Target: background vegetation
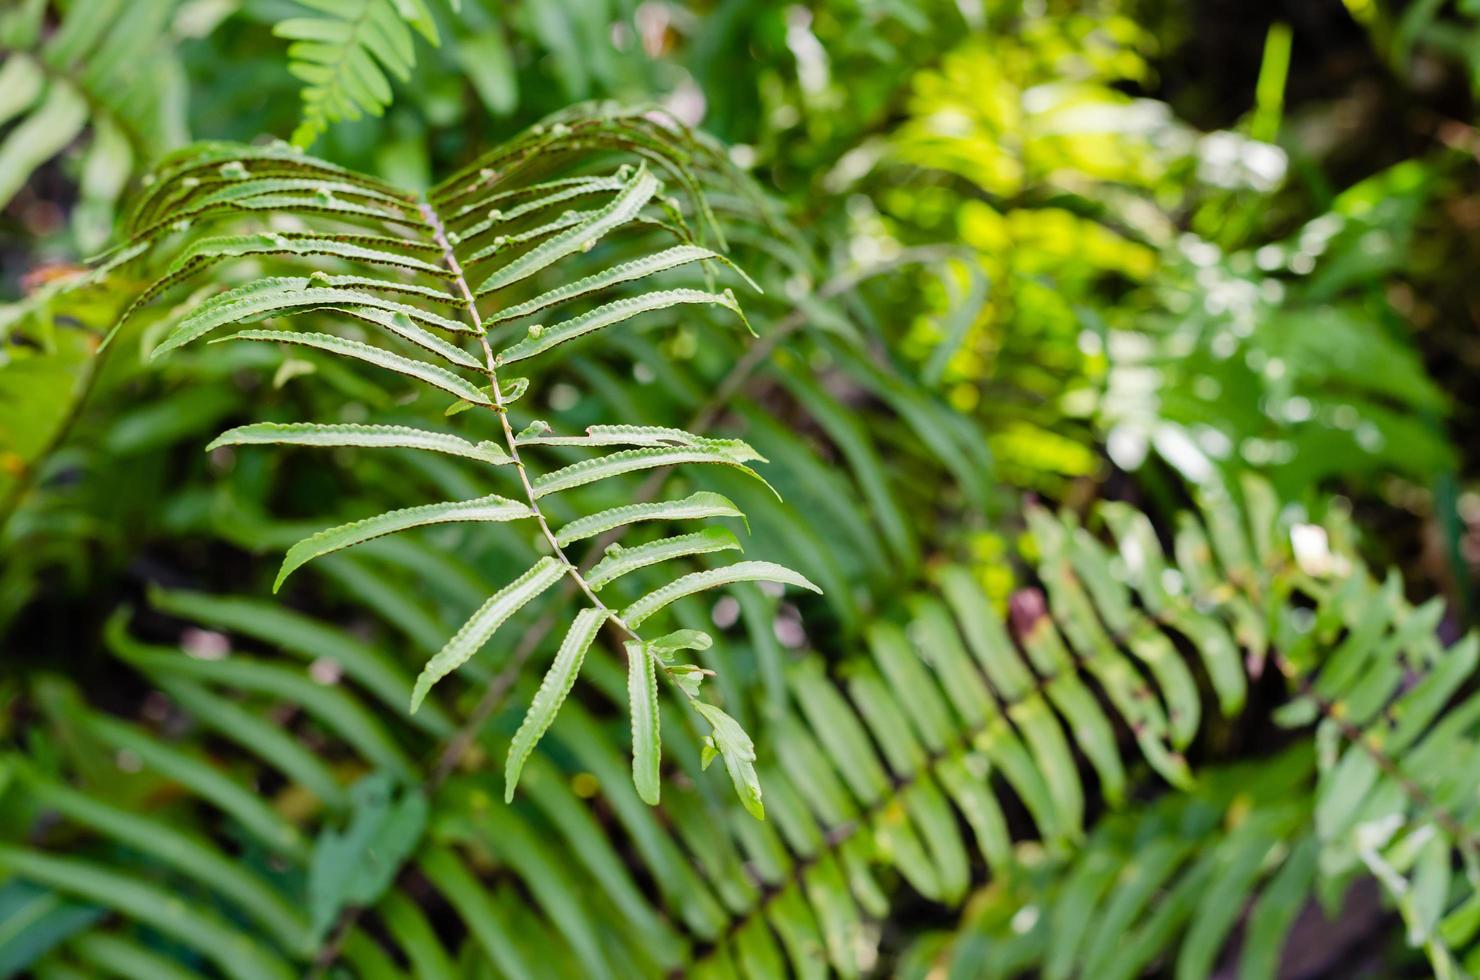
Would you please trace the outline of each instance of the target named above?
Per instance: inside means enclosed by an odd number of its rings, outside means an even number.
[[[1480,561],[1480,417],[1476,417],[1480,5],[1464,0],[822,2],[562,0],[0,0],[0,731],[0,975],[161,977],[892,976],[1463,976],[1480,974],[1480,737],[1474,576]],[[148,355],[216,294],[268,276],[364,274],[365,256],[281,244],[385,221],[344,209],[477,203],[481,155],[503,147],[494,187],[519,189],[646,160],[667,184],[614,235],[528,274],[519,301],[679,242],[723,252],[748,274],[618,283],[618,301],[654,288],[733,289],[756,338],[718,301],[667,306],[532,361],[512,426],[643,425],[746,440],[779,500],[729,465],[621,474],[549,503],[552,524],[639,501],[719,493],[749,519],[728,522],[750,559],[785,564],[822,593],[745,583],[681,600],[663,618],[712,639],[659,671],[691,682],[750,735],[765,812],[750,794],[746,738],[663,690],[661,788],[628,768],[634,740],[625,649],[613,636],[597,641],[508,804],[502,762],[578,605],[559,589],[527,605],[411,715],[412,681],[476,608],[550,550],[529,525],[446,523],[321,556],[271,594],[284,549],[322,528],[433,502],[518,494],[510,475],[477,459],[393,449],[208,446],[222,430],[261,423],[396,424],[498,439],[497,421],[362,362],[302,344],[194,344],[152,361]],[[470,241],[397,240],[392,289],[438,313],[447,255],[472,266]],[[530,430],[536,479],[580,456]],[[247,177],[282,182],[208,206],[217,185]],[[361,341],[369,335],[326,304],[307,315]],[[190,279],[145,293],[177,255]],[[219,140],[198,172],[183,146]]]

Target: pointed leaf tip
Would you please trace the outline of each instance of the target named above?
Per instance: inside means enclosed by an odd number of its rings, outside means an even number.
[[[639,797],[650,805],[657,805],[660,800],[661,741],[655,658],[648,644],[638,641],[628,641],[626,645],[628,664],[628,686],[632,733],[633,773],[634,784]]]

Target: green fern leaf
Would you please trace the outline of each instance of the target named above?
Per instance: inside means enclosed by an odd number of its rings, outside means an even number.
[[[260,233],[248,235],[219,236],[195,241],[173,261],[166,273],[166,279],[172,281],[183,273],[196,270],[198,266],[226,259],[255,255],[287,255],[331,257],[348,261],[410,270],[445,279],[450,274],[438,265],[386,248],[375,248],[355,242],[299,233]],[[385,244],[396,248],[396,239],[387,239]]]
[[[430,504],[388,512],[377,516],[327,529],[301,541],[288,550],[274,584],[275,592],[291,573],[313,559],[386,535],[417,527],[454,522],[506,522],[529,517],[533,514],[527,505],[494,494],[473,500]]]
[[[722,527],[710,527],[698,532],[661,539],[635,547],[625,548],[615,545],[604,558],[587,573],[586,580],[597,591],[610,582],[637,569],[677,558],[728,550],[740,550],[741,546],[732,532]]]
[[[623,610],[622,619],[635,628],[652,615],[683,597],[713,588],[744,581],[766,581],[787,584],[806,589],[820,594],[822,590],[805,577],[783,566],[764,561],[742,561],[726,567],[688,574],[649,593]]]
[[[635,218],[641,210],[659,189],[659,184],[645,166],[639,166],[631,179],[609,204],[579,223],[565,230],[511,261],[486,278],[478,287],[475,296],[481,296],[506,287],[525,279],[570,255],[588,249],[604,236]]]
[[[716,253],[702,247],[691,245],[680,245],[628,262],[619,264],[571,283],[547,291],[529,300],[503,309],[484,320],[483,325],[486,329],[501,323],[535,314],[547,309],[605,290],[613,286],[635,281],[698,261],[728,261]]]
[[[609,609],[585,609],[580,612],[572,622],[550,668],[545,675],[510,746],[505,767],[505,802],[512,801],[524,765],[534,748],[553,722],[556,714],[575,682],[587,651],[603,625],[612,616]]]
[[[639,641],[631,641],[626,644],[628,664],[628,690],[632,737],[632,764],[633,780],[638,794],[648,805],[657,805],[660,798],[660,785],[661,742],[655,657],[648,645]]]
[[[700,701],[692,701],[693,707],[713,727],[709,740],[712,748],[723,760],[738,797],[747,811],[758,820],[763,820],[765,815],[760,784],[754,765],[756,757],[754,746],[750,738],[734,719],[714,706]]]
[[[605,191],[614,192],[621,191],[632,174],[630,168],[607,175],[560,178],[508,189],[497,190],[463,204],[449,213],[449,224],[462,230],[464,239],[502,224],[550,208],[556,204]],[[472,225],[465,226],[459,223],[475,213],[485,213],[485,217]],[[438,201],[445,211],[448,202]],[[507,211],[494,205],[508,206]],[[519,205],[510,203],[523,200]]]
[[[400,530],[451,521],[529,520],[550,553],[512,583],[499,587],[426,665],[407,693],[415,712],[435,682],[468,661],[509,617],[560,580],[585,593],[597,613],[613,614],[595,594],[625,574],[660,562],[739,548],[731,532],[722,529],[668,538],[615,554],[590,578],[561,550],[573,542],[639,522],[744,515],[726,498],[702,492],[682,501],[638,504],[573,518],[556,534],[540,500],[613,477],[688,463],[727,465],[760,480],[746,463],[762,457],[741,440],[706,438],[666,426],[594,425],[578,436],[556,436],[539,420],[516,432],[508,410],[532,386],[528,378],[503,377],[482,333],[491,313],[480,308],[479,296],[519,285],[533,299],[493,325],[568,303],[700,263],[726,264],[720,255],[693,242],[682,205],[660,194],[652,166],[693,193],[693,211],[709,215],[690,165],[697,151],[687,135],[645,115],[611,111],[574,126],[561,122],[532,130],[420,197],[279,146],[246,148],[215,144],[165,158],[129,220],[135,238],[106,259],[109,271],[173,252],[165,271],[129,308],[130,317],[203,276],[235,284],[237,268],[269,273],[189,306],[154,352],[167,353],[229,325],[248,325],[287,316],[357,323],[352,334],[247,328],[224,338],[296,344],[329,356],[340,385],[361,384],[342,364],[370,365],[417,380],[454,398],[447,415],[482,406],[502,434],[502,446],[397,426],[348,424],[252,425],[228,432],[212,446],[263,444],[406,448],[510,467],[524,503],[498,497],[406,508],[321,532],[290,547],[277,583],[307,562]],[[509,360],[534,360],[559,344],[675,305],[721,305],[740,313],[732,293],[674,286],[606,299],[547,331],[535,326],[507,352]],[[346,19],[367,12],[357,0],[315,0],[321,16],[287,23],[309,80],[334,88],[324,60],[337,45],[359,76],[359,97],[383,95],[366,69],[385,65],[355,53],[355,26]],[[434,619],[380,573],[338,556],[321,567],[334,580],[364,595],[379,597],[392,624],[422,641],[435,630]],[[537,474],[527,469],[520,450],[629,447]],[[626,230],[616,248],[638,243],[640,256],[585,275],[559,276],[564,269],[587,269],[581,255]],[[435,460],[413,455],[414,464],[446,483],[470,484],[470,478]],[[707,673],[692,665],[672,665],[670,675],[691,693]],[[615,155],[637,162],[596,178],[581,173]],[[401,687],[399,679],[376,670],[376,697]],[[491,267],[476,293],[464,270],[485,261]],[[295,230],[281,234],[260,231],[267,215]],[[646,236],[676,236],[677,246],[649,249]],[[590,210],[555,210],[582,197],[595,200]],[[443,727],[446,715],[433,711],[417,725]],[[581,493],[552,505],[564,516]],[[235,628],[254,636],[258,625],[240,621]],[[278,273],[326,265],[308,276]],[[740,565],[736,581],[761,567]],[[476,334],[481,353],[465,343]]]
[[[765,461],[754,449],[742,440],[703,437],[672,427],[626,425],[588,425],[584,436],[552,436],[546,423],[536,422],[515,438],[518,445],[570,446],[579,447],[632,446],[680,446],[712,448],[724,453],[737,462]]]
[[[159,357],[226,325],[311,310],[368,307],[401,314],[430,326],[454,332],[467,333],[470,329],[460,323],[414,307],[353,290],[314,286],[311,277],[274,277],[255,281],[210,298],[179,323],[150,356]]]
[[[547,556],[542,558],[521,576],[489,599],[427,664],[417,679],[411,698],[410,709],[414,714],[435,683],[471,658],[510,616],[567,574],[563,563],[554,557]]]
[[[442,367],[403,356],[372,345],[342,338],[331,334],[270,330],[246,330],[222,339],[262,341],[299,345],[359,360],[422,382],[434,388],[476,405],[490,406],[494,403],[487,394],[461,377]]]
[[[496,443],[486,441],[475,444],[454,435],[404,426],[381,425],[300,423],[252,423],[223,432],[205,448],[208,452],[222,446],[279,444],[318,447],[404,448],[424,450],[459,457],[494,465],[503,465],[511,461],[506,451]]]
[[[701,491],[680,500],[653,502],[620,506],[578,518],[560,528],[556,535],[557,542],[563,547],[629,524],[645,521],[663,521],[694,520],[718,517],[743,518],[744,514],[727,498],[711,491]]]
[[[542,476],[533,482],[534,494],[536,499],[624,474],[676,465],[696,463],[725,465],[739,470],[770,488],[769,484],[756,472],[742,463],[728,450],[711,446],[659,447],[624,450],[572,464]]]
[[[386,70],[404,81],[408,79],[414,62],[414,48],[408,22],[433,44],[439,43],[433,22],[420,0],[297,0],[326,16],[294,18],[277,23],[274,34],[294,41],[289,47],[290,71],[307,84],[303,91],[304,117],[293,137],[295,146],[309,147],[331,122],[359,118],[364,114],[380,116],[393,97]]]
[[[403,313],[363,307],[349,307],[345,312],[356,319],[374,323],[394,335],[440,357],[452,365],[477,371],[484,366],[481,361],[474,355],[419,326]]]
[[[500,352],[495,360],[498,365],[514,363],[544,352],[558,345],[642,314],[682,304],[720,305],[738,314],[740,309],[732,293],[717,294],[693,289],[673,289],[610,302],[581,315],[549,327],[531,326],[525,338]]]

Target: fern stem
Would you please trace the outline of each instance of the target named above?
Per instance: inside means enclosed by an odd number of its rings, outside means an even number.
[[[538,504],[517,444],[496,372],[495,357],[484,331],[474,297],[447,235],[442,220],[431,204],[424,200],[418,204],[419,212],[431,230],[444,262],[461,297],[469,322],[478,334],[485,360],[485,368],[494,402],[490,409],[498,415],[505,444],[529,506],[544,538],[566,569],[569,581],[585,594],[594,607],[608,612],[608,621],[631,638],[641,642],[641,637],[595,594],[578,566],[564,553]],[[517,669],[554,625],[554,618],[546,614],[525,636],[508,669],[493,679],[468,722],[455,732],[424,784],[428,793],[434,792],[448,777],[517,676]],[[352,907],[342,914],[329,939],[316,955],[309,976],[310,980],[319,980],[337,959],[362,913],[361,907]]]
[[[442,220],[430,203],[424,201],[419,204],[420,213],[431,229],[435,240],[443,254],[443,259],[463,300],[470,325],[476,330],[485,360],[485,368],[494,402],[490,409],[498,416],[505,443],[523,492],[541,533],[557,558],[563,563],[569,576],[595,608],[608,612],[608,621],[632,639],[641,641],[641,637],[613,610],[598,597],[577,565],[565,554],[540,507],[520,453],[496,372],[495,357],[482,326],[475,299],[445,231]]]
[[[547,614],[527,629],[510,659],[490,682],[465,724],[444,744],[428,784],[433,789],[441,785],[457,766],[486,721],[499,708],[523,666],[557,621]],[[725,403],[745,385],[781,342],[805,326],[809,320],[808,310],[797,304],[733,365],[714,391],[684,428],[700,436],[708,432],[718,419]],[[919,245],[866,268],[837,275],[819,287],[812,299],[831,299],[877,277],[910,265],[924,264],[960,256],[958,245]],[[607,546],[621,538],[627,528],[614,528],[595,539],[576,566],[585,571],[597,562]],[[672,470],[671,466],[652,471],[633,497],[637,503],[655,499]]]

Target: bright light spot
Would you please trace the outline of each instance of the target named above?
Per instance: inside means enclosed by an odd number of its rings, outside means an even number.
[[[719,629],[728,629],[738,621],[741,612],[739,602],[732,596],[724,596],[716,601],[711,614],[712,621]]]
[[[1226,458],[1233,450],[1232,440],[1223,432],[1215,428],[1206,426],[1199,429],[1196,438],[1198,446],[1210,457],[1218,459]]]
[[[212,661],[225,659],[230,651],[230,643],[228,638],[220,632],[188,627],[181,633],[181,646],[190,657],[200,660]]]
[[[791,6],[786,11],[787,26],[786,43],[797,63],[798,79],[804,92],[814,96],[827,87],[829,76],[829,69],[825,50],[811,29],[812,13],[802,6]]]
[[[549,401],[550,406],[554,411],[563,412],[573,409],[580,400],[580,391],[572,385],[562,382],[551,386]]]
[[[1233,132],[1220,131],[1205,135],[1198,143],[1198,178],[1209,184],[1230,189],[1249,188],[1261,191],[1276,190],[1284,180],[1288,167],[1288,156],[1280,147],[1253,140]]]
[[[685,76],[679,84],[664,100],[665,108],[676,118],[688,126],[697,127],[703,120],[708,106],[702,90],[692,77]]]
[[[1298,423],[1309,420],[1313,414],[1313,407],[1309,399],[1301,396],[1296,396],[1287,400],[1283,406],[1283,414],[1286,421]]]
[[[1147,442],[1144,433],[1122,426],[1118,426],[1111,431],[1107,443],[1107,451],[1113,462],[1124,471],[1135,471],[1143,463],[1148,449]]]
[[[310,676],[319,684],[329,686],[337,684],[342,677],[343,669],[340,663],[328,658],[321,657],[312,662],[309,669]]]
[[[1303,572],[1314,577],[1324,577],[1330,574],[1333,568],[1333,562],[1326,530],[1318,525],[1302,523],[1291,528],[1291,542],[1296,561]]]
[[[1181,427],[1165,425],[1158,427],[1152,439],[1158,452],[1189,481],[1195,483],[1205,483],[1213,476],[1213,466],[1207,457]]]

